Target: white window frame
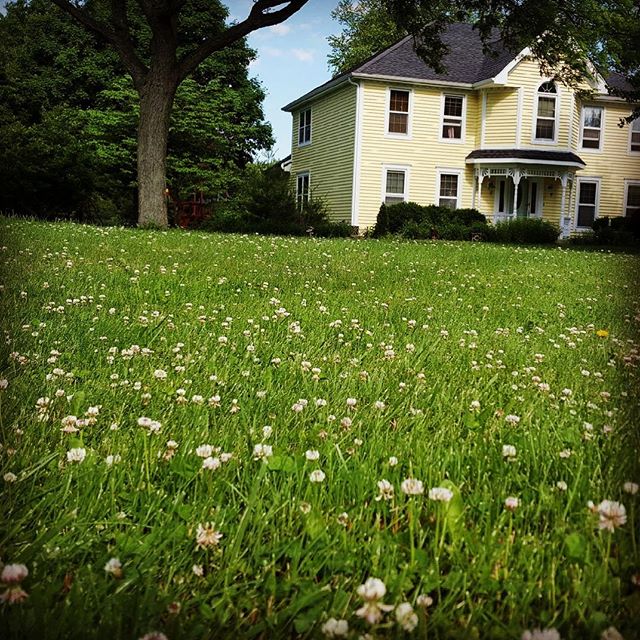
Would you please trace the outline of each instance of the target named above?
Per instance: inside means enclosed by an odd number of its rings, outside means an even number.
[[[442,142],[457,144],[462,144],[465,142],[466,122],[467,98],[466,94],[448,92],[442,94],[441,98],[440,119],[439,140]],[[451,97],[462,98],[462,114],[460,122],[461,126],[461,138],[447,138],[443,136],[444,120],[445,116],[444,112],[445,108],[446,97]]]
[[[594,210],[594,223],[599,217],[601,186],[601,177],[592,176],[580,176],[577,180],[576,194],[575,199],[574,224],[574,229],[581,232],[591,230],[591,226],[578,226],[578,217],[580,202],[580,188],[582,183],[595,183],[596,185],[595,212]]]
[[[509,215],[513,214],[513,181],[508,177],[496,176],[494,192],[494,215]],[[502,182],[504,185],[505,192],[504,196],[505,210],[500,211],[499,207],[500,191],[500,186]]]
[[[603,106],[595,105],[583,105],[581,109],[580,122],[580,126],[579,147],[581,152],[590,153],[595,153],[602,152],[604,146],[605,114],[605,109]],[[583,147],[585,124],[584,126],[585,108],[599,109],[601,111],[599,143],[598,147]],[[596,129],[593,127],[589,127],[589,129]]]
[[[635,186],[640,187],[640,180],[629,179],[625,179],[624,184],[624,197],[623,216],[627,217],[628,196],[629,192],[629,186]]]
[[[389,138],[408,140],[412,138],[412,129],[413,93],[412,88],[393,86],[387,87],[386,95],[384,135]],[[398,91],[408,93],[407,131],[407,133],[399,133],[389,132],[389,124],[391,109],[390,110],[391,91]],[[392,113],[405,113],[403,112],[395,112]]]
[[[298,147],[302,147],[310,145],[312,140],[312,123],[313,121],[311,108],[307,108],[299,112],[298,119]],[[308,126],[308,140],[306,139],[300,140],[301,136],[301,132],[307,128]],[[302,124],[303,114],[307,113],[309,114],[309,123],[304,125]]]
[[[559,119],[561,104],[558,83],[550,79],[544,79],[540,82],[534,95],[533,115],[532,124],[532,144],[553,145],[558,143],[559,127]],[[537,122],[538,118],[539,100],[542,97],[553,97],[555,101],[554,135],[553,139],[541,138],[536,137]],[[556,88],[556,93],[541,93],[539,90],[541,86],[548,82],[552,82]]]
[[[387,181],[387,175],[388,171],[401,172],[405,173],[404,186],[404,191],[402,195],[404,203],[409,201],[409,193],[410,173],[411,165],[403,165],[385,164],[382,168],[381,191],[381,202],[386,205],[386,199],[388,196],[393,197],[399,197],[400,194],[387,193],[386,189]]]
[[[296,206],[298,210],[302,209],[303,204],[309,201],[311,193],[311,180],[309,171],[303,171],[296,174]],[[306,177],[307,179],[307,188],[306,199],[305,196],[304,191],[300,192],[300,180]]]
[[[636,150],[632,150],[632,137],[634,132],[633,130],[634,125],[638,127],[638,130],[634,133],[637,133],[639,138],[638,145],[640,145],[640,117],[629,123],[629,126],[628,153],[631,155],[640,155],[640,149]]]
[[[461,208],[462,198],[463,176],[463,170],[452,168],[441,167],[443,168],[437,168],[436,175],[436,179],[434,204],[440,207],[441,191],[441,175],[456,175],[458,179],[457,182],[456,209]]]

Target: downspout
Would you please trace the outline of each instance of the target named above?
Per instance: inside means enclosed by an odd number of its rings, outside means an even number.
[[[359,230],[359,202],[360,180],[361,148],[362,130],[363,92],[363,88],[360,82],[354,82],[350,75],[347,80],[352,85],[356,87],[356,106],[355,123],[354,146],[352,185],[351,220],[351,226]]]

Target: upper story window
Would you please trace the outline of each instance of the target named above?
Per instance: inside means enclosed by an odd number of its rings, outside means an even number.
[[[409,136],[409,119],[410,97],[410,92],[406,90],[401,90],[391,89],[389,92],[388,115],[387,134]]]
[[[630,152],[636,153],[640,153],[640,117],[632,121],[630,128]]]
[[[445,95],[443,101],[441,137],[444,140],[462,140],[463,136],[463,125],[465,100],[464,96],[458,95]]]
[[[299,117],[298,140],[298,146],[302,146],[311,142],[311,109],[309,109],[300,112]]]
[[[537,111],[535,125],[535,141],[556,141],[557,87],[552,81],[548,81],[541,84],[538,89],[537,98]]]
[[[603,112],[603,108],[587,106],[582,108],[582,123],[581,136],[582,142],[581,147],[584,149],[600,149],[602,140]]]

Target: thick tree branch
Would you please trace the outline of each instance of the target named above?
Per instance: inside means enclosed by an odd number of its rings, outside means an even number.
[[[115,48],[137,87],[141,84],[148,70],[135,51],[131,37],[126,12],[126,0],[112,0],[111,5],[113,28],[93,18],[87,11],[68,0],[51,0],[54,4],[74,18],[88,30],[98,37],[107,41]]]
[[[257,0],[254,5],[248,17],[243,21],[233,25],[221,33],[206,39],[196,51],[187,56],[180,62],[179,73],[180,80],[184,79],[202,62],[213,53],[226,47],[256,30],[268,26],[278,24],[286,20],[302,8],[309,0],[290,0],[286,2],[279,0]],[[287,5],[282,8],[272,11],[270,10],[282,5]]]

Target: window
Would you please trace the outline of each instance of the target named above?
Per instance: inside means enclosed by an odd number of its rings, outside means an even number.
[[[640,182],[626,183],[625,208],[625,216],[629,217],[640,218]]]
[[[309,200],[310,190],[310,175],[307,171],[306,173],[301,173],[297,175],[296,190],[296,201],[298,209],[301,210]]]
[[[402,135],[409,135],[409,111],[410,91],[391,89],[389,92],[389,98],[388,121],[387,131],[389,134]]]
[[[630,128],[630,151],[633,152],[640,153],[640,117],[632,121]]]
[[[461,140],[463,136],[463,124],[464,102],[464,96],[454,95],[445,95],[443,102],[442,124],[441,137],[444,140],[452,140],[456,139]]]
[[[601,149],[603,109],[600,107],[583,107],[582,112],[582,143],[581,145],[583,149]]]
[[[577,223],[578,228],[590,228],[597,217],[598,182],[594,181],[580,180],[578,188]]]
[[[448,207],[454,209],[458,208],[459,192],[459,174],[453,174],[441,173],[439,176],[439,197],[438,204],[441,206]]]
[[[298,146],[302,146],[311,142],[311,109],[309,109],[300,112],[299,117]]]
[[[384,203],[388,205],[396,204],[407,200],[407,173],[406,169],[386,169],[384,179]]]
[[[537,114],[535,124],[535,140],[542,140],[555,141],[556,125],[556,112],[557,90],[554,82],[548,81],[540,85],[537,96]]]

